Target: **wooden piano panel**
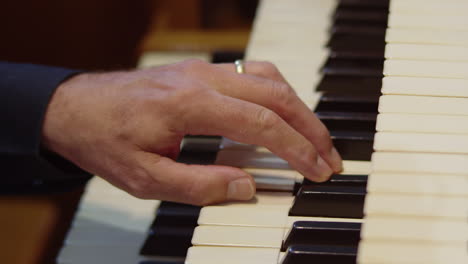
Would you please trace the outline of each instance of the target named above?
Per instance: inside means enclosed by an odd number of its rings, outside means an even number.
[[[2,263],[21,264],[29,264],[54,263],[54,259],[60,248],[81,195],[82,190],[77,190],[69,193],[42,195],[5,195],[0,197],[0,258]]]

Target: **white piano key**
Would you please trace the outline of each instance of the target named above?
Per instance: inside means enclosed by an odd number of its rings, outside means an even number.
[[[458,15],[445,15],[423,14],[402,13],[396,14],[389,14],[388,25],[389,28],[404,28],[427,29],[436,29],[449,30],[468,31],[468,20],[464,14]]]
[[[294,195],[290,192],[282,192],[274,191],[270,192],[266,191],[257,191],[257,192],[254,198],[248,201],[244,201],[240,202],[239,201],[227,202],[215,205],[212,205],[217,207],[222,206],[236,207],[255,206],[255,207],[260,206],[290,206],[294,199]]]
[[[445,30],[423,29],[388,28],[387,28],[385,38],[387,43],[402,43],[425,44],[448,45],[468,46],[468,31],[449,31]]]
[[[189,248],[185,264],[217,264],[221,263],[226,264],[268,264],[277,263],[279,253],[279,249],[265,248],[254,248],[232,247],[216,247],[200,246],[198,247],[193,247]]]
[[[410,44],[390,43],[385,46],[385,58],[388,59],[420,60],[452,61],[468,62],[468,47],[460,46],[438,45]]]
[[[311,88],[319,79],[318,69],[327,51],[323,47],[328,38],[327,27],[329,23],[328,18],[337,2],[323,0],[311,2],[295,0],[286,2],[276,1],[268,1],[268,3],[261,3],[258,8],[252,34],[246,52],[246,59],[253,60],[266,60],[274,62],[303,101],[311,108],[315,107],[316,97],[314,92]],[[313,33],[304,35],[301,41],[297,41],[297,36],[306,31]],[[312,58],[307,60],[303,57]],[[290,52],[293,50],[298,52]]]
[[[374,172],[369,177],[367,185],[368,196],[374,193],[404,194],[429,195],[468,196],[468,175],[444,174],[422,173],[408,173],[386,172]]]
[[[287,216],[292,203],[290,205],[270,206],[210,206],[202,208],[198,221],[199,225],[237,226],[254,227],[282,228],[289,227],[296,221],[318,221],[341,222],[361,222],[361,219],[334,218],[322,217],[299,217]]]
[[[373,239],[405,241],[414,241],[414,243],[450,242],[462,243],[468,241],[468,224],[464,221],[443,220],[434,218],[425,218],[393,217],[388,217],[368,216],[362,228],[361,235],[367,239]]]
[[[371,162],[365,161],[364,161],[343,160],[343,171],[339,174],[354,175],[368,175],[371,171]]]
[[[365,239],[360,242],[358,256],[358,263],[363,264],[373,264],[377,263],[382,264],[394,264],[398,263],[413,264],[445,264],[449,262],[452,264],[464,264],[468,263],[468,253],[466,249],[466,242],[462,243],[420,243],[396,241],[367,240]]]
[[[272,248],[280,249],[283,238],[285,232],[285,228],[264,228],[254,227],[232,226],[227,227],[223,226],[211,226],[203,225],[195,228],[192,240],[192,245],[197,246],[216,246],[249,247]]]
[[[436,153],[453,153],[468,154],[468,135],[460,134],[448,134],[410,133],[388,132],[376,132],[374,140],[374,149],[377,151],[404,152],[413,152]]]
[[[426,153],[404,153],[382,152],[374,152],[372,156],[372,168],[373,172],[398,172],[421,173],[452,174],[457,174],[466,175],[468,172],[468,155],[458,154],[448,154]]]
[[[366,196],[364,211],[366,216],[397,216],[420,217],[430,217],[437,218],[441,220],[446,219],[450,219],[460,221],[466,221],[468,218],[468,197],[447,196],[427,195],[397,194],[371,193],[373,194]]]
[[[430,96],[457,97],[468,97],[468,80],[462,79],[453,79],[431,78],[403,77],[392,77],[384,77],[383,80],[381,92],[385,95],[407,95]]]
[[[399,113],[422,114],[449,115],[468,115],[468,98],[444,97],[416,96],[392,95],[384,95],[380,97],[378,109],[380,113]]]
[[[445,15],[461,15],[465,14],[464,10],[468,10],[468,3],[461,1],[443,1],[435,0],[415,1],[411,1],[405,0],[401,1],[395,0],[391,0],[389,8],[391,14],[406,14],[410,13],[413,14],[422,14]]]
[[[257,206],[243,207],[239,206],[235,207],[225,206],[209,206],[201,209],[198,221],[198,225],[216,225],[239,226],[270,227],[282,227],[286,226],[286,219],[289,211],[290,205],[283,205],[279,206]]]
[[[449,78],[468,79],[468,71],[464,70],[468,67],[468,62],[456,62],[434,61],[401,60],[386,60],[384,63],[384,72],[383,72],[385,76],[395,76],[418,77]]]
[[[290,170],[283,170],[263,169],[247,168],[243,170],[245,171],[254,177],[257,189],[266,190],[291,191],[293,190],[295,185],[302,182],[304,178],[301,174],[296,171]]]
[[[408,114],[404,114],[382,113],[377,116],[376,130],[380,132],[410,132],[433,133],[467,134],[468,134],[468,116],[458,116],[436,115]]]

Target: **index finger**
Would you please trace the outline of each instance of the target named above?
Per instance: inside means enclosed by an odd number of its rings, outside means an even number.
[[[216,93],[212,93],[207,100],[198,101],[197,109],[203,109],[203,111],[192,111],[186,114],[185,128],[187,133],[203,135],[221,135],[226,137],[243,143],[260,145],[264,146],[277,155],[287,161],[295,169],[308,178],[315,181],[323,181],[329,178],[332,172],[331,168],[327,164],[318,153],[314,145],[301,134],[294,129],[278,115],[274,112],[262,106],[249,102],[226,96]]]
[[[319,153],[327,162],[334,171],[338,172],[342,170],[342,161],[340,156],[333,146],[328,130],[323,124],[299,97],[284,79],[277,69],[271,63],[257,62],[249,62],[245,64],[246,74],[237,74],[234,70],[233,64],[218,64],[219,71],[215,78],[217,90],[223,94],[261,105],[274,111],[292,127],[300,133],[314,145]],[[227,81],[230,85],[224,85]],[[256,75],[249,75],[253,73]]]

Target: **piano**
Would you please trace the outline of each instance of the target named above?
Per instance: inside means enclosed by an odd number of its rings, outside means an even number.
[[[138,200],[96,178],[90,183],[57,263],[139,263],[144,264],[275,263],[290,264],[318,262],[323,263],[423,263],[427,264],[468,263],[468,20],[466,13],[468,2],[461,0],[291,0],[262,0],[258,9],[253,32],[246,54],[248,60],[269,60],[276,64],[299,95],[330,129],[333,140],[345,159],[344,171],[329,182],[318,184],[305,180],[286,163],[263,148],[216,138],[186,138],[180,160],[188,162],[211,162],[242,167],[256,177],[258,192],[253,201],[199,207],[163,202]]]

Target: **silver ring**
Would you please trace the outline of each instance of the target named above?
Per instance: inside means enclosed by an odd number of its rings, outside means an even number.
[[[236,70],[237,73],[239,74],[243,74],[245,72],[243,60],[236,60],[234,63]]]

